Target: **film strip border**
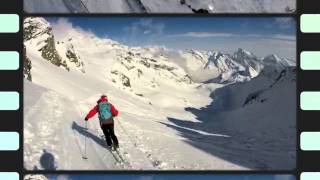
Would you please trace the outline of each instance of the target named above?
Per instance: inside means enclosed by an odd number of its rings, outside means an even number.
[[[21,29],[22,15],[22,8],[23,0],[1,0],[0,3],[0,120],[1,118],[0,132],[0,180],[17,180],[22,177],[21,173],[23,168],[22,140],[23,116],[23,107],[22,109],[23,97],[22,91],[23,87],[23,82],[22,71],[23,67],[21,59],[22,59],[23,48],[22,41],[23,37]]]
[[[21,178],[18,172],[22,172],[23,166],[22,142],[23,134],[18,134],[23,131],[23,111],[22,107],[23,101],[23,95],[22,91],[23,87],[23,77],[22,73],[23,69],[23,57],[22,53],[23,48],[22,41],[23,37],[21,29],[22,23],[22,0],[2,0],[0,3],[0,82],[0,115],[1,119],[0,132],[0,157],[1,161],[0,168],[0,179],[12,180],[16,180]],[[317,123],[320,107],[320,48],[319,44],[320,40],[320,13],[320,4],[312,0],[298,0],[298,4],[299,10],[297,16],[299,28],[298,33],[298,55],[300,60],[298,64],[299,65],[298,88],[298,104],[300,105],[298,109],[298,130],[299,134],[298,163],[297,172],[302,180],[316,180],[320,179],[320,168],[318,160],[320,156],[320,123]]]
[[[299,9],[298,14],[298,45],[297,49],[299,62],[298,63],[298,106],[299,104],[298,111],[297,124],[299,136],[298,139],[298,157],[297,172],[301,180],[320,180],[320,124],[317,120],[320,114],[320,48],[319,44],[320,40],[320,2],[316,2],[313,0],[298,0],[298,5]]]

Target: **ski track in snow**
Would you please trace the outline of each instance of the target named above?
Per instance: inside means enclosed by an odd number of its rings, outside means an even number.
[[[62,102],[68,101],[52,91],[49,91],[42,94],[38,101],[28,111],[25,116],[25,119],[40,119],[43,117],[50,117],[43,121],[39,122],[37,127],[30,127],[31,123],[26,123],[25,140],[25,144],[32,144],[32,146],[27,146],[25,153],[25,161],[30,162],[38,162],[42,154],[42,148],[55,156],[55,167],[58,169],[122,169],[161,169],[165,168],[168,162],[164,162],[155,155],[145,142],[145,139],[149,139],[147,133],[158,133],[147,130],[141,131],[139,127],[126,121],[133,118],[134,114],[124,112],[120,118],[116,118],[116,132],[119,138],[121,147],[119,152],[112,152],[105,148],[105,141],[101,138],[103,134],[97,122],[89,122],[89,126],[86,131],[84,127],[84,122],[81,121],[80,111],[84,111],[88,105],[81,101],[74,104],[80,104],[78,108],[73,108],[70,102],[67,109],[65,109],[66,105]],[[85,135],[82,133],[89,133],[93,136],[97,136],[94,139],[87,137],[87,154],[88,159],[83,160]],[[34,168],[41,169],[41,164],[27,164],[28,169]],[[175,136],[167,135],[159,132],[158,136],[164,136],[169,137],[175,140],[180,140]],[[79,162],[76,167],[67,163],[72,161],[72,164],[77,161]],[[60,161],[63,161],[64,166],[60,166]],[[70,150],[73,154],[72,156],[68,155]],[[53,111],[47,113],[47,108]],[[78,109],[79,111],[75,111],[72,109]],[[97,121],[96,118],[91,121]],[[31,139],[37,139],[36,142]],[[155,118],[154,122],[158,121]],[[61,144],[56,146],[54,144]]]
[[[89,11],[85,4],[84,4],[83,0],[63,0],[63,1],[65,5],[69,10],[70,12],[75,13],[89,13]]]
[[[138,13],[143,13],[147,12],[147,10],[141,1],[142,0],[126,0],[127,3],[131,10],[131,12]]]
[[[25,161],[32,162],[39,162],[43,154],[41,150],[45,150],[54,156],[55,160],[54,166],[58,169],[114,169],[154,169],[154,166],[141,150],[137,149],[137,144],[129,134],[124,130],[123,126],[119,125],[117,134],[122,134],[120,142],[126,145],[118,151],[111,151],[107,149],[105,140],[98,137],[103,136],[103,134],[97,122],[96,122],[86,130],[83,125],[82,119],[79,112],[69,111],[69,109],[77,109],[70,106],[66,109],[63,103],[64,99],[57,94],[51,91],[49,91],[42,94],[38,101],[28,111],[25,115],[25,119],[44,119],[37,123],[37,127],[32,127],[30,121],[25,124],[27,130],[25,132],[25,144],[32,144],[32,146],[25,146],[27,150],[25,153]],[[26,165],[28,169],[42,169],[42,165],[39,163]],[[84,145],[85,137],[87,141],[87,151],[86,156],[89,158],[85,160],[82,159],[85,154]],[[68,165],[68,162],[74,163],[77,161],[83,161],[76,166]],[[94,139],[84,136],[89,133],[93,136],[97,136]],[[68,151],[72,151],[74,155],[70,156]],[[134,161],[130,161],[132,155],[134,157]],[[60,161],[63,161],[64,165],[60,166]],[[71,124],[60,123],[65,121]],[[37,141],[33,141],[34,138],[38,139]],[[73,119],[79,121],[69,121]],[[47,108],[52,110],[48,112]],[[55,144],[60,144],[59,146],[55,146]],[[84,106],[80,106],[79,110]],[[45,105],[46,109],[42,109]],[[125,152],[130,150],[130,153]]]

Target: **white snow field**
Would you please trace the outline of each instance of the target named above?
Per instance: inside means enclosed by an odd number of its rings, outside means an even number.
[[[24,178],[24,180],[50,180],[48,178],[43,175],[26,175]]]
[[[54,31],[46,20],[41,18],[26,18],[24,24],[26,54],[32,64],[31,72],[32,81],[24,80],[24,164],[26,169],[89,170],[112,170],[116,169],[143,170],[254,170],[262,169],[277,170],[295,169],[296,127],[295,109],[296,105],[295,88],[296,84],[294,67],[289,65],[294,62],[273,55],[265,58],[259,58],[241,48],[232,56],[216,52],[204,52],[192,50],[176,52],[163,48],[128,47],[108,39],[102,39],[74,28],[65,29],[67,36],[52,40]],[[120,152],[112,152],[106,149],[97,117],[89,121],[86,130],[84,118],[86,114],[95,104],[102,93],[106,94],[109,100],[121,113],[115,119],[115,130],[120,142]],[[58,53],[65,65],[53,65],[54,53]],[[70,52],[77,55],[77,60],[70,58]]]
[[[33,13],[110,13],[185,13],[191,13],[202,9],[212,13],[291,13],[295,11],[296,7],[296,0],[157,0],[159,1],[151,0],[24,0],[24,8],[26,12]]]

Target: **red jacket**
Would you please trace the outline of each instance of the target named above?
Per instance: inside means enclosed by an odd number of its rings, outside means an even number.
[[[94,116],[99,110],[98,103],[93,109],[92,108],[88,114],[87,113],[86,119],[88,120]],[[111,108],[111,112],[113,117],[118,116],[119,113],[117,109],[110,103]],[[108,102],[108,100],[106,96],[102,96],[97,102],[97,103],[102,102]]]

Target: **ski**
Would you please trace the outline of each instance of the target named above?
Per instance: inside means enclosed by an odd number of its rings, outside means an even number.
[[[121,160],[127,167],[131,167],[130,163],[126,160],[126,157],[125,159],[119,150],[119,148],[115,148],[117,149],[114,149],[114,152],[118,155]]]
[[[117,157],[115,153],[113,153],[113,150],[108,148],[106,148],[112,155],[115,160],[116,160],[118,164],[122,164],[122,160],[118,157]]]
[[[107,147],[107,146],[106,144],[106,149],[110,152],[116,161],[120,164],[125,165],[125,163],[128,167],[130,165],[121,154],[119,150],[117,149],[119,148],[110,147],[112,148]],[[104,140],[104,135],[99,136]]]

